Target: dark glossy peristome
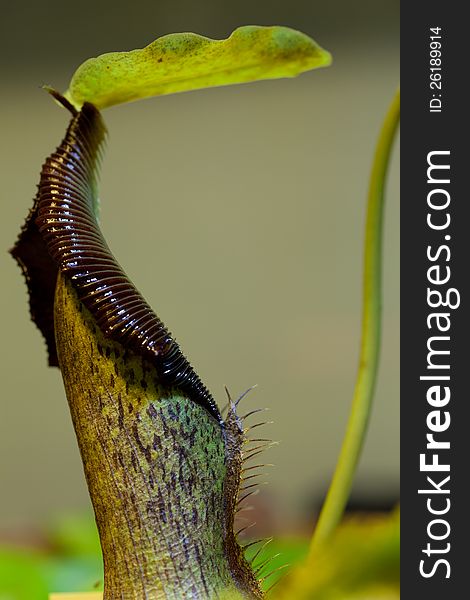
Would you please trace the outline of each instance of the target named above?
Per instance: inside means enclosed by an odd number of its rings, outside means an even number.
[[[58,365],[55,343],[53,315],[54,292],[58,269],[70,280],[80,299],[94,317],[98,326],[106,336],[118,342],[125,348],[150,361],[156,368],[160,385],[178,388],[194,401],[203,406],[221,423],[222,419],[214,401],[168,331],[128,278],[112,254],[102,234],[95,217],[94,204],[97,199],[97,181],[102,150],[106,135],[106,129],[99,112],[91,103],[85,103],[79,113],[65,101],[63,103],[73,114],[63,142],[44,164],[34,204],[12,253],[23,270],[29,289],[31,313],[33,319],[45,337],[49,354],[49,365]]]

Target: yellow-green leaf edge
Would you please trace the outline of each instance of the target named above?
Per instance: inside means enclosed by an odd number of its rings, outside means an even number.
[[[330,65],[332,56],[304,33],[285,27],[244,26],[237,29],[226,40],[215,40],[192,33],[180,33],[165,35],[144,48],[126,52],[111,52],[85,61],[76,71],[64,96],[78,109],[87,101],[92,103],[99,109],[144,98],[203,88],[270,79],[296,76],[305,71]]]

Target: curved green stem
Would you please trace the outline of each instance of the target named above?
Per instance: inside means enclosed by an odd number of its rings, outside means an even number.
[[[370,414],[376,379],[379,357],[381,333],[381,297],[384,190],[387,171],[393,142],[399,121],[400,111],[400,92],[398,90],[385,118],[376,148],[369,186],[365,239],[363,286],[363,304],[362,333],[359,364],[351,411],[337,466],[311,542],[311,554],[315,552],[324,542],[328,540],[341,519],[351,489],[354,474],[363,446]]]

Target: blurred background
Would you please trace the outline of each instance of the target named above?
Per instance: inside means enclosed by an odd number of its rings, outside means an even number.
[[[61,516],[90,513],[90,504],[59,371],[47,367],[44,340],[29,320],[25,285],[16,264],[7,254],[32,203],[42,161],[62,140],[68,118],[39,87],[43,82],[64,91],[75,68],[86,59],[104,52],[142,47],[167,32],[190,31],[221,39],[241,24],[284,25],[302,30],[333,54],[333,66],[289,79],[185,93],[112,108],[104,113],[110,135],[101,177],[102,227],[115,256],[170,330],[220,405],[224,405],[224,383],[236,396],[255,383],[259,385],[244,401],[245,410],[267,406],[274,424],[266,426],[263,435],[282,442],[261,458],[276,465],[270,472],[270,484],[256,500],[262,509],[261,526],[270,531],[309,531],[328,484],[340,447],[354,385],[359,348],[363,230],[368,177],[377,133],[399,79],[398,0],[331,0],[249,1],[191,0],[82,1],[77,4],[56,1],[3,3],[0,27],[1,94],[0,126],[2,302],[0,480],[0,542],[19,543],[33,540]],[[384,333],[378,389],[367,444],[357,473],[352,505],[389,508],[398,499],[399,457],[398,344],[399,340],[398,153],[396,148],[388,188],[385,234]]]

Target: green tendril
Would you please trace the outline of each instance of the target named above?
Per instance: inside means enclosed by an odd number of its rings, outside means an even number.
[[[318,548],[328,541],[341,519],[349,496],[355,471],[360,457],[366,434],[370,415],[378,369],[381,337],[381,309],[383,217],[384,211],[384,192],[392,147],[400,117],[400,91],[398,90],[393,99],[385,118],[376,148],[370,180],[368,195],[364,255],[362,335],[361,341],[359,365],[349,421],[332,481],[315,530],[311,540],[310,555],[315,554]]]

